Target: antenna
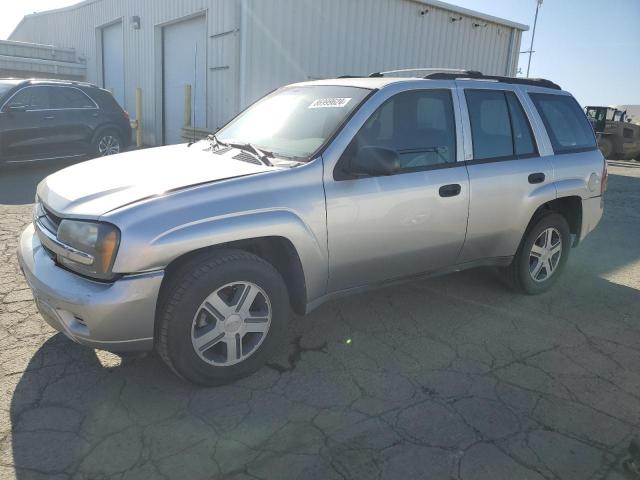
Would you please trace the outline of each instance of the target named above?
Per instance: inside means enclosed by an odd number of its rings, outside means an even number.
[[[192,125],[193,129],[192,138],[193,143],[197,142],[196,141],[196,116],[197,94],[197,79],[198,81],[197,72],[198,49],[198,45],[196,42],[195,46],[194,59],[194,89],[192,101],[193,101],[192,116]]]

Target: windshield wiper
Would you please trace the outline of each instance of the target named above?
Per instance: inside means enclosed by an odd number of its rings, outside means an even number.
[[[268,159],[274,158],[274,154],[271,152],[265,151],[261,149],[250,143],[240,144],[242,143],[230,143],[227,145],[247,152],[251,154],[255,157],[262,163],[267,166],[273,166],[272,162]]]
[[[219,149],[223,147],[225,147],[229,146],[229,145],[219,140],[216,134],[211,134],[207,136],[207,140],[211,143],[212,149],[216,147]]]

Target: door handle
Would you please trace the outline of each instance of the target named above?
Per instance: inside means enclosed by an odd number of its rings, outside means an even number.
[[[528,182],[531,184],[537,184],[542,183],[545,181],[545,177],[546,178],[544,173],[538,172],[540,173],[534,173],[530,174],[528,178]]]
[[[445,185],[439,188],[439,195],[442,197],[451,197],[459,195],[461,192],[461,185],[459,184],[448,184],[450,185]]]
[[[44,118],[44,120],[53,120],[56,118],[53,116],[46,116],[42,118]]]

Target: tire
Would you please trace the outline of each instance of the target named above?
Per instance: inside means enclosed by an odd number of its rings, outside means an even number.
[[[598,146],[605,159],[609,159],[612,157],[614,150],[613,144],[611,140],[605,137],[601,137],[598,143]]]
[[[92,145],[92,152],[94,156],[99,157],[114,155],[122,152],[123,146],[122,138],[119,132],[114,129],[111,128],[100,131],[96,136]]]
[[[207,386],[226,384],[254,373],[268,360],[275,347],[282,345],[291,311],[287,288],[279,272],[270,264],[259,257],[241,250],[226,249],[198,256],[183,266],[172,275],[161,297],[156,320],[158,324],[156,349],[162,359],[175,374],[191,382]],[[234,347],[239,355],[233,355]],[[247,306],[250,298],[253,304]]]
[[[530,295],[536,295],[547,291],[553,286],[564,269],[571,249],[571,239],[569,226],[565,218],[558,213],[550,212],[537,220],[527,229],[517,253],[512,263],[507,269],[509,281],[515,290]],[[557,241],[561,242],[559,254],[551,252],[547,253],[542,245],[548,237],[542,234],[551,231],[551,244],[553,249],[557,249]],[[547,268],[551,268],[551,275],[548,274]],[[537,257],[542,254],[542,258],[538,261]],[[549,263],[545,264],[544,259],[548,259]],[[537,247],[534,253],[534,243]],[[533,280],[535,275],[538,280]]]

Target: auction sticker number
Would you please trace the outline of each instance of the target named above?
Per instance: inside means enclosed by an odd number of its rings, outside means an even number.
[[[310,109],[325,108],[342,108],[346,106],[351,100],[351,98],[325,98],[321,99],[316,99],[309,107]]]

